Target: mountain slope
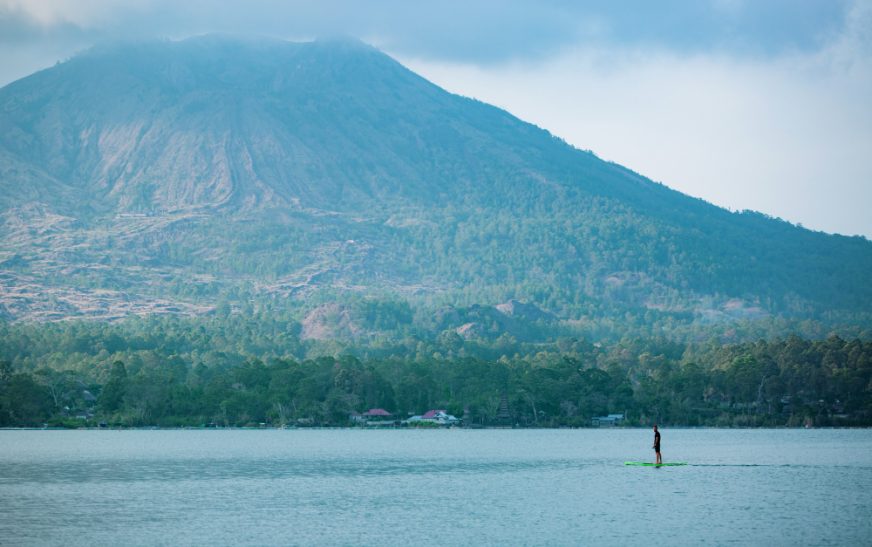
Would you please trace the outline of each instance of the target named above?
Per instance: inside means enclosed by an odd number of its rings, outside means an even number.
[[[449,95],[371,48],[352,42],[311,43],[239,42],[210,37],[178,43],[133,45],[96,50],[6,87],[0,98],[5,106],[3,148],[78,189],[91,191],[101,203],[126,210],[174,209],[181,206],[266,204],[287,205],[297,200],[331,209],[360,208],[361,200],[403,197],[456,202],[458,189],[479,196],[504,183],[514,190],[521,180],[536,191],[555,180],[575,178],[575,185],[628,199],[638,198],[645,181],[602,163],[559,143],[547,133],[484,104]]]
[[[494,304],[513,298],[533,302],[565,319],[667,325],[731,321],[772,316],[866,325],[872,314],[872,245],[868,240],[814,233],[756,213],[735,214],[679,193],[617,165],[604,162],[497,108],[445,92],[371,47],[349,40],[300,43],[209,36],[177,42],[156,42],[100,47],[0,89],[1,288],[7,317],[45,319],[82,315],[110,318],[167,311],[173,301],[179,313],[194,313],[222,303],[236,309],[264,299],[273,305],[309,307],[355,294],[406,299],[418,306]]]

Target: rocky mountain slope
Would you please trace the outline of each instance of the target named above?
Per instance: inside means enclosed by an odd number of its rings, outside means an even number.
[[[498,310],[500,321],[547,323],[669,326],[777,318],[868,325],[872,322],[872,243],[864,239],[816,233],[758,213],[732,213],[669,189],[621,166],[604,161],[494,107],[445,92],[373,48],[351,40],[300,43],[209,36],[177,42],[150,42],[99,47],[0,89],[0,314],[8,320],[47,320],[81,317],[109,319],[156,313],[201,314],[215,309],[298,308],[300,320],[311,314],[311,337],[325,336],[324,317],[337,317],[343,332],[357,332],[341,306],[349,297],[408,302],[414,310],[490,306],[515,299],[536,307],[510,302]],[[479,327],[469,326],[461,335],[474,336]],[[438,328],[459,329],[472,321]]]

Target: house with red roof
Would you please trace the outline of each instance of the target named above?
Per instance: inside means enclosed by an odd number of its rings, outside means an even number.
[[[388,418],[392,417],[392,414],[385,410],[381,408],[377,408],[373,409],[370,409],[363,414],[364,417],[371,418]]]
[[[375,409],[370,409],[360,415],[363,422],[369,426],[377,426],[394,425],[395,421],[392,414],[384,409],[380,408],[373,408]]]

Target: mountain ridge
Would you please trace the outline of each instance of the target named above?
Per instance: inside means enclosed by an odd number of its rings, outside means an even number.
[[[738,317],[780,317],[836,324],[870,324],[872,291],[866,275],[872,268],[872,244],[864,239],[812,232],[758,213],[733,213],[650,180],[622,166],[605,161],[495,107],[445,92],[369,45],[347,40],[301,43],[208,36],[177,42],[148,42],[100,47],[0,89],[0,234],[5,248],[0,253],[0,303],[12,319],[112,318],[153,313],[172,306],[195,313],[246,300],[300,308],[300,318],[324,301],[340,302],[350,296],[406,299],[417,306],[496,304],[514,299],[536,305],[565,320],[616,322],[630,314],[632,322],[661,325],[733,321]],[[126,296],[131,302],[129,314],[116,304]],[[113,313],[84,313],[102,306]]]

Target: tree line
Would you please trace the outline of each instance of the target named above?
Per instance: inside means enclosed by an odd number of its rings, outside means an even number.
[[[347,426],[353,413],[384,407],[398,419],[433,409],[445,409],[463,419],[466,426],[570,427],[591,425],[591,418],[612,413],[625,414],[625,425],[665,424],[691,426],[872,426],[872,342],[831,337],[820,341],[796,337],[731,345],[715,343],[686,344],[661,340],[626,340],[603,347],[583,340],[562,340],[510,355],[481,351],[478,355],[464,354],[453,347],[408,345],[388,350],[323,347],[327,354],[299,359],[274,345],[249,346],[225,332],[195,331],[164,332],[149,339],[146,326],[138,336],[71,336],[70,326],[33,329],[0,331],[0,426],[196,426]],[[500,410],[507,403],[509,416]]]

